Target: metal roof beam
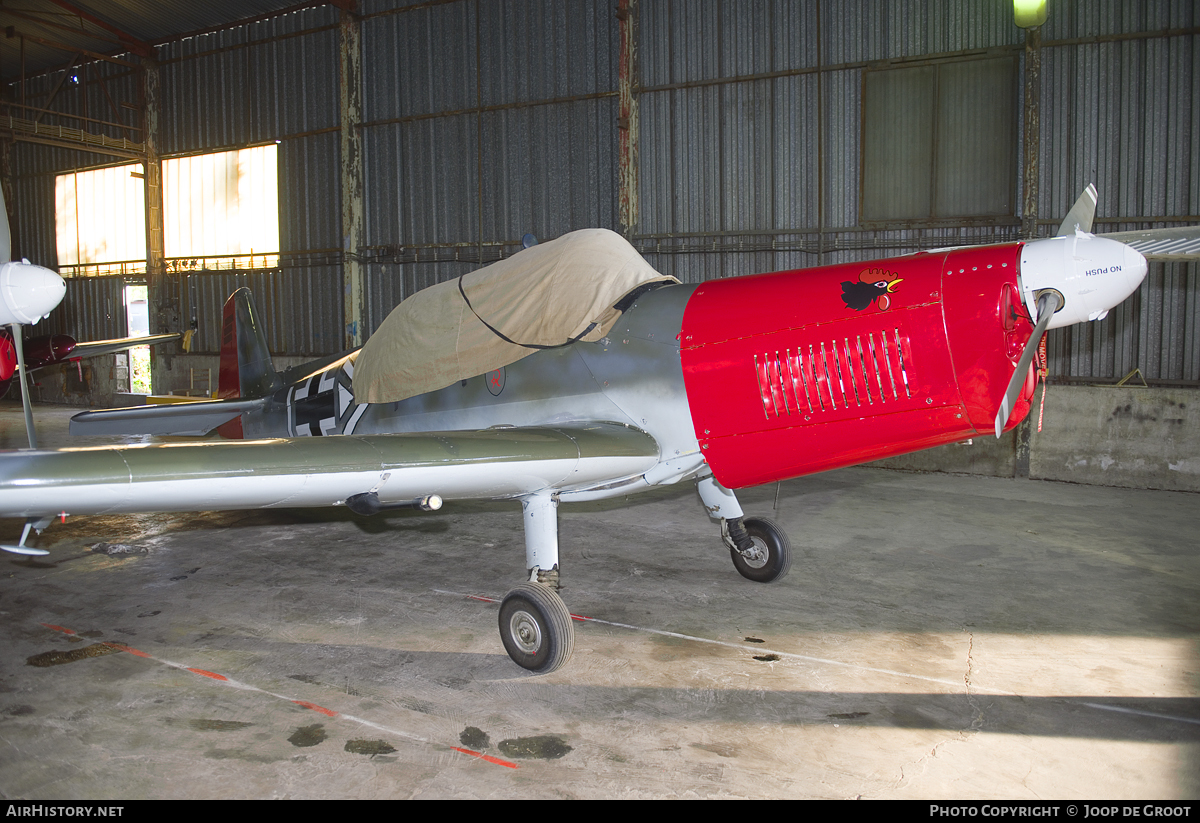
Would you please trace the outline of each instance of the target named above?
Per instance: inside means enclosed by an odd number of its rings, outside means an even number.
[[[127,48],[134,54],[141,57],[154,57],[156,53],[152,45],[104,21],[90,13],[79,8],[66,0],[51,0],[49,1],[87,21],[108,31],[116,36],[123,47]]]
[[[2,10],[8,15],[34,23],[40,26],[62,30],[74,35],[81,35],[114,46],[123,46],[119,40],[89,31],[81,27],[69,26],[51,19],[40,17],[36,14],[23,11],[4,6]]]
[[[138,64],[93,51],[24,33],[10,26],[5,29],[5,36],[11,39],[16,37],[53,48],[85,55],[94,59],[113,63],[131,68],[139,68]]]

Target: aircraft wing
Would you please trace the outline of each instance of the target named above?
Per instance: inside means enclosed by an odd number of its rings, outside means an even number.
[[[82,412],[72,417],[68,428],[71,435],[117,435],[138,434],[200,436],[208,433],[221,425],[261,406],[266,402],[265,398],[210,400],[183,403],[157,404]]]
[[[77,343],[68,355],[68,359],[73,359],[81,357],[89,357],[118,352],[139,346],[154,345],[182,337],[179,332],[146,336]]]
[[[151,444],[0,453],[0,517],[38,518],[57,515],[336,506],[357,495],[373,493],[383,506],[435,494],[447,499],[505,499],[553,490],[584,489],[641,475],[659,462],[659,448],[654,439],[643,431],[617,423],[596,423],[552,428],[501,428],[471,431],[168,444]]]

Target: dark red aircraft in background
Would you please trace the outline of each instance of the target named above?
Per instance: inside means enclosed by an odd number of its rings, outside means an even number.
[[[180,333],[165,334],[78,343],[71,335],[60,334],[34,337],[24,340],[24,357],[29,371],[68,362],[78,362],[83,358],[113,353],[144,345],[152,345],[180,338]],[[17,355],[11,332],[8,328],[0,328],[0,398],[7,394],[17,370]]]

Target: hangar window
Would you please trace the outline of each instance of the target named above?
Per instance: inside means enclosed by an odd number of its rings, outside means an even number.
[[[1017,62],[1007,57],[868,71],[864,73],[863,116],[863,158],[861,216],[863,222],[1009,216],[1015,215],[1017,151]]]
[[[270,268],[277,266],[279,246],[277,179],[277,144],[270,144],[241,150],[168,159],[163,161],[164,254],[179,269]]]
[[[163,160],[163,191],[164,249],[169,268],[180,270],[247,268],[269,268],[278,265],[279,242],[276,144],[239,150]],[[144,274],[146,257],[144,187],[141,163],[65,174],[56,176],[56,222],[59,269],[65,275]]]
[[[143,167],[140,163],[57,175],[55,179],[57,252],[59,269],[66,276],[144,273],[146,254]]]

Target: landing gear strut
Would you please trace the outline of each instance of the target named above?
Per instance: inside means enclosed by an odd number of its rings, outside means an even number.
[[[574,629],[569,611],[557,592],[559,576],[557,524],[557,501],[549,492],[522,498],[529,580],[508,592],[502,601],[499,617],[499,628],[502,641],[510,657],[521,667],[540,673],[550,673],[562,667],[570,659],[574,643]]]

